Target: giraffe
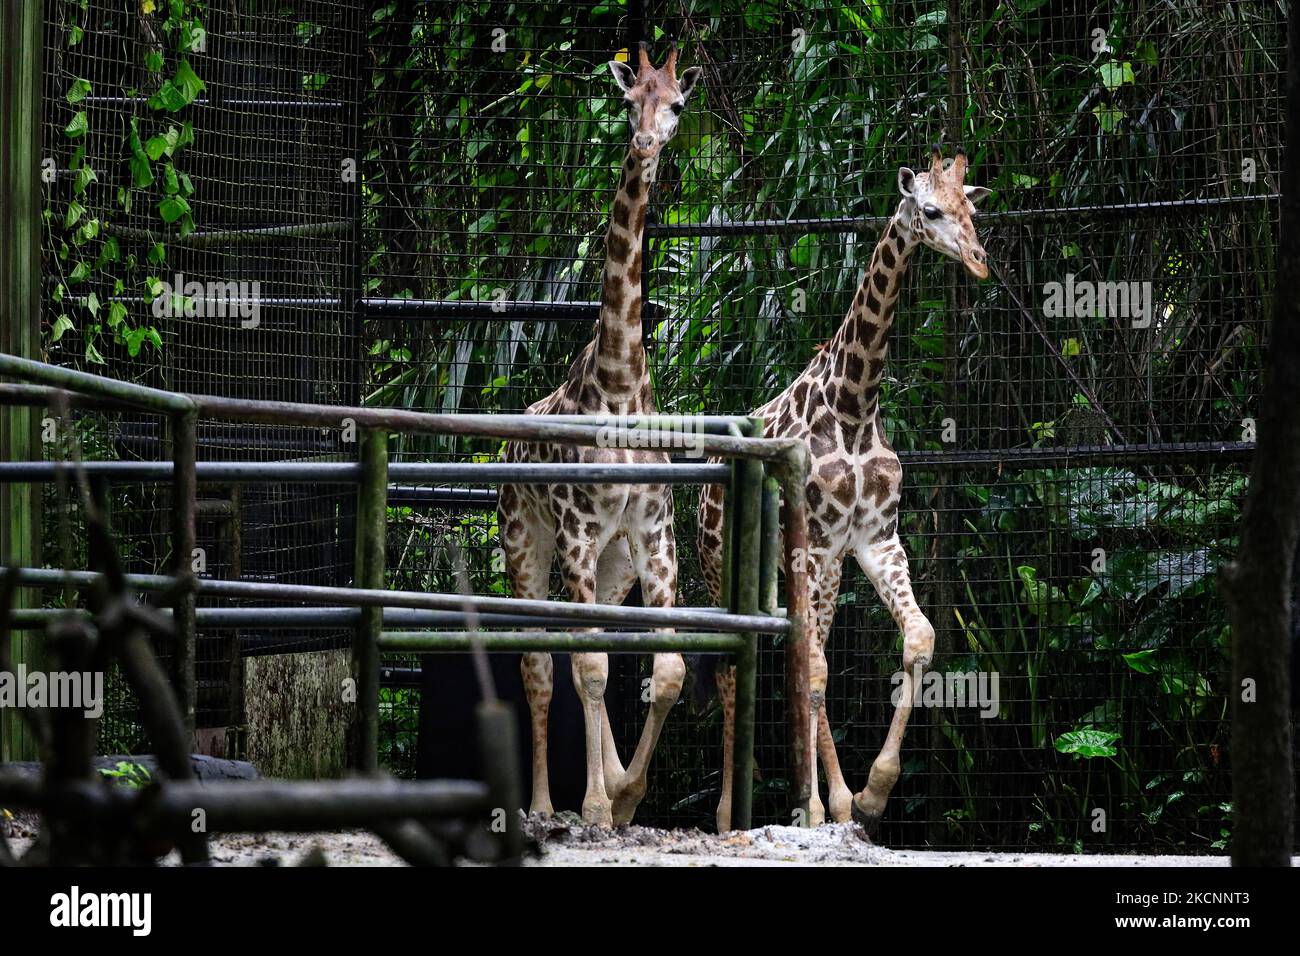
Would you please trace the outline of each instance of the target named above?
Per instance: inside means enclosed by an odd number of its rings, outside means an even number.
[[[506,567],[515,597],[546,598],[553,559],[558,557],[564,584],[574,602],[620,604],[638,580],[648,607],[672,607],[676,598],[677,564],[670,486],[504,485],[499,493],[498,522]],[[675,133],[682,110],[702,71],[695,66],[676,76],[677,50],[671,49],[662,68],[655,69],[641,43],[637,71],[617,59],[607,64],[625,97],[631,138],[606,235],[600,311],[593,340],[581,351],[560,388],[527,408],[527,414],[653,414],[656,409],[643,343],[641,288],[642,243],[648,196],[662,147]],[[628,768],[620,764],[604,702],[609,660],[604,652],[571,655],[573,679],[583,710],[586,753],[586,785],[581,815],[587,822],[604,826],[628,824],[645,792],[648,764],[669,710],[678,699],[686,671],[680,654],[655,654],[650,689],[650,711]],[[550,653],[524,653],[521,668],[531,719],[532,783],[530,814],[552,815],[547,766],[547,720],[553,689],[553,663]],[[506,445],[502,456],[509,462],[667,462],[664,452],[513,442]]]
[[[811,688],[813,707],[810,748],[819,754],[828,780],[831,816],[837,823],[855,819],[872,836],[900,770],[899,751],[912,706],[912,680],[931,661],[935,632],[913,597],[907,558],[897,532],[902,467],[885,433],[879,407],[879,392],[890,330],[902,281],[911,255],[920,243],[962,263],[977,279],[987,277],[986,257],[970,220],[976,203],[991,193],[988,189],[964,184],[968,160],[962,148],[945,168],[938,145],[933,147],[929,172],[916,173],[904,166],[897,171],[901,201],[877,245],[856,296],[838,331],[783,393],[753,413],[766,421],[765,436],[802,438],[808,442],[811,462],[807,490],[809,548],[807,558]],[[882,749],[871,766],[866,787],[856,795],[847,788],[838,760],[825,707],[827,667],[824,649],[834,613],[844,557],[852,553],[902,632],[904,684]],[[699,547],[705,579],[715,604],[721,600],[722,486],[710,485],[700,490]],[[724,752],[722,794],[716,817],[720,833],[729,829],[734,718],[735,668],[719,669],[716,679],[724,710]],[[809,815],[814,826],[825,820],[815,776]]]

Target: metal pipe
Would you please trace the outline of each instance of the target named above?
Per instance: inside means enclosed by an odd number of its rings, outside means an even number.
[[[560,652],[657,653],[665,652],[732,653],[742,650],[747,639],[742,635],[702,632],[648,633],[596,631],[555,632],[523,631],[497,632],[485,631],[477,635],[485,651],[497,653],[519,653],[546,650]],[[377,643],[383,652],[419,653],[468,652],[472,647],[469,633],[461,631],[383,631]]]
[[[752,810],[757,674],[757,633],[742,635],[743,646],[736,652],[731,823],[735,830],[748,830],[752,823]],[[736,569],[736,608],[739,614],[754,615],[759,611],[759,591],[761,538],[763,465],[757,461],[743,460],[738,462],[740,485],[736,511],[739,524],[734,564]]]
[[[582,605],[559,601],[528,601],[519,599],[335,587],[196,578],[197,593],[218,598],[278,599],[320,604],[336,603],[355,607],[375,605],[385,607],[385,620],[398,620],[403,611],[425,613],[436,611],[453,612],[446,620],[461,620],[464,601],[479,610],[483,623],[535,623],[540,618],[558,623],[611,624],[626,626],[702,628],[726,632],[753,630],[770,634],[785,634],[787,624],[760,616],[739,619],[722,608],[640,608],[609,605]],[[82,590],[95,584],[101,576],[95,572],[24,568],[18,570],[18,584],[31,587],[60,587],[67,581]],[[173,579],[162,575],[125,574],[126,585],[136,591],[164,591],[172,587]],[[228,609],[232,611],[274,610],[272,609]]]
[[[781,484],[784,500],[782,519],[787,606],[786,672],[787,729],[790,761],[791,798],[796,821],[805,826],[810,825],[810,803],[815,772],[811,732],[810,663],[806,623],[808,619],[808,593],[807,568],[808,528],[806,506],[806,487],[809,469],[807,448],[801,443],[783,461],[775,476]]]
[[[560,416],[468,414],[441,414],[403,410],[284,402],[170,393],[0,353],[0,374],[128,401],[141,407],[173,412],[196,410],[200,417],[260,424],[338,427],[347,419],[359,427],[418,434],[473,436],[595,446],[639,447],[640,438],[613,416],[598,417],[592,424],[571,424],[555,420]],[[785,454],[795,439],[753,439],[706,433],[686,436],[701,454],[756,458],[775,461]],[[647,422],[659,416],[644,416],[640,421]],[[679,421],[681,416],[665,416]]]
[[[194,402],[187,396],[23,358],[0,352],[0,373],[25,380],[32,380],[55,387],[121,401],[134,407],[151,409],[164,412],[182,413],[194,410]]]
[[[1209,208],[1279,201],[1279,193],[1134,203],[1104,204],[980,213],[976,220],[981,224],[988,223],[1090,218],[1131,217],[1138,215],[1165,215],[1171,213],[1197,213]],[[833,217],[812,219],[762,220],[710,223],[647,223],[645,230],[647,238],[695,237],[699,238],[797,232],[812,234],[833,234],[877,230],[889,223],[889,216]]]
[[[687,463],[679,464],[625,463],[590,465],[555,463],[410,463],[390,464],[389,475],[395,481],[424,484],[439,481],[456,481],[525,484],[702,484],[725,480],[728,466],[720,464]],[[285,483],[339,484],[359,482],[362,472],[357,462],[202,462],[197,464],[197,481],[227,483],[262,481]],[[85,463],[86,474],[119,482],[164,481],[172,477],[175,468],[171,462],[106,461]],[[53,481],[59,473],[74,474],[74,465],[58,461],[0,462],[0,482]]]
[[[384,586],[387,516],[386,497],[389,435],[385,430],[362,430],[359,453],[363,476],[357,492],[356,526],[356,583],[360,588],[379,590]],[[352,652],[352,672],[355,680],[359,718],[358,730],[357,766],[364,773],[376,772],[378,768],[379,652],[378,642],[382,629],[382,608],[378,606],[363,606],[354,630]]]
[[[762,613],[775,616],[779,613],[779,580],[781,531],[780,526],[780,484],[774,477],[764,477],[762,499],[762,531],[760,557],[759,609]]]
[[[231,629],[273,627],[316,628],[350,628],[359,621],[360,609],[355,607],[246,607],[226,608],[200,607],[195,611],[197,627],[208,629]],[[466,614],[460,612],[386,608],[382,611],[385,628],[453,628],[467,624]],[[7,622],[12,630],[41,630],[70,611],[61,607],[12,610]],[[538,619],[519,615],[485,614],[478,616],[479,623],[486,627],[526,628],[538,626]],[[542,620],[541,626],[554,628],[578,626],[585,622],[569,620],[558,616]],[[87,609],[72,609],[73,614],[89,616]],[[170,618],[171,608],[161,608],[160,613]]]
[[[196,605],[193,565],[196,547],[195,501],[197,493],[196,468],[196,418],[191,410],[173,415],[172,419],[174,464],[172,486],[172,522],[173,574],[176,578],[172,606],[176,639],[174,647],[175,684],[187,735],[192,735],[195,727],[197,701],[196,666],[197,645],[195,611]]]
[[[204,808],[206,832],[241,832],[265,830],[307,832],[316,830],[362,828],[379,821],[482,815],[489,809],[489,788],[481,782],[453,780],[397,781],[380,777],[326,781],[218,781],[168,780],[149,792],[104,786],[95,780],[54,787],[43,786],[39,779],[0,770],[0,801],[10,806],[44,811],[56,806],[65,812],[129,821],[134,831],[164,834],[190,831],[195,807]]]

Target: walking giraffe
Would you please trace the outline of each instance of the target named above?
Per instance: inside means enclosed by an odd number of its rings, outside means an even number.
[[[899,751],[912,706],[913,668],[927,668],[933,652],[934,630],[913,597],[907,558],[897,534],[902,467],[887,438],[880,415],[879,392],[890,329],[907,263],[919,243],[963,263],[975,278],[987,277],[985,254],[972,225],[973,204],[989,194],[986,188],[965,185],[966,155],[960,148],[946,169],[936,145],[929,172],[917,174],[905,166],[897,172],[902,199],[879,242],[851,306],[836,334],[786,390],[753,414],[764,419],[766,436],[803,438],[809,445],[807,566],[812,706],[812,748],[819,753],[828,783],[832,818],[839,823],[854,818],[872,834],[899,773]],[[866,787],[855,796],[844,783],[825,709],[827,669],[824,647],[833,618],[844,558],[852,552],[902,632],[904,681],[883,748],[871,766]],[[710,485],[701,490],[699,548],[705,578],[715,605],[721,600],[722,486]],[[731,767],[734,732],[735,668],[721,669],[716,677],[725,712],[722,794],[717,816],[719,832],[730,829]],[[822,823],[825,815],[814,778],[810,823]]]
[[[564,584],[574,602],[620,604],[638,580],[648,607],[672,607],[676,597],[677,571],[671,490],[668,486],[505,485],[500,490],[498,512],[501,540],[515,597],[546,598],[553,559],[558,554]],[[655,69],[642,43],[637,71],[621,61],[608,64],[625,97],[632,134],[606,236],[600,312],[593,339],[573,364],[564,385],[527,409],[527,414],[654,414],[656,409],[643,343],[641,288],[642,243],[648,196],[662,146],[675,134],[680,114],[701,72],[697,66],[676,77],[677,51],[671,49],[662,68]],[[573,681],[583,708],[586,745],[586,787],[581,816],[590,824],[628,824],[645,792],[648,763],[669,710],[678,698],[686,671],[680,654],[654,655],[650,712],[627,770],[620,765],[603,699],[608,677],[608,659],[605,653],[572,654]],[[532,724],[532,814],[552,815],[547,766],[547,718],[553,690],[553,665],[550,653],[524,653],[521,668]],[[667,462],[666,454],[622,449],[511,442],[503,450],[509,462]]]

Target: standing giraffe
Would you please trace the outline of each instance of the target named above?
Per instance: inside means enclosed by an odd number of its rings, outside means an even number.
[[[887,438],[879,409],[879,391],[890,329],[908,260],[920,243],[962,263],[980,280],[987,276],[986,256],[972,225],[973,204],[989,194],[986,188],[965,185],[966,155],[960,148],[946,170],[936,145],[928,174],[900,167],[897,182],[903,198],[878,244],[851,307],[836,334],[783,393],[753,413],[766,421],[766,436],[803,438],[810,448],[810,472],[807,486],[809,621],[813,745],[820,755],[829,785],[831,816],[839,823],[854,818],[872,834],[899,773],[899,747],[911,712],[914,669],[930,665],[935,632],[913,597],[907,559],[897,532],[902,467]],[[824,647],[833,618],[845,554],[852,553],[902,631],[904,682],[888,733],[862,793],[852,795],[842,776],[824,705],[827,671]],[[700,491],[699,544],[704,575],[715,605],[721,600],[722,486],[710,485]],[[731,765],[734,731],[735,668],[719,670],[717,681],[724,708],[724,748],[722,794],[717,817],[719,832],[730,828]],[[825,819],[815,780],[809,809],[814,826]]]
[[[574,602],[620,604],[637,580],[649,607],[672,607],[676,597],[677,569],[670,486],[504,485],[499,492],[498,517],[505,562],[516,598],[546,598],[553,558],[558,555],[565,586]],[[636,73],[625,63],[613,60],[608,65],[625,96],[632,133],[606,237],[600,314],[593,339],[573,364],[564,385],[527,409],[527,414],[654,414],[656,409],[643,342],[641,287],[642,243],[648,196],[662,146],[675,134],[680,113],[701,72],[697,66],[676,77],[677,49],[671,49],[662,68],[655,69],[642,43]],[[603,699],[608,677],[608,656],[603,653],[572,654],[573,679],[584,713],[587,778],[581,815],[589,824],[628,824],[645,792],[649,760],[669,710],[678,698],[686,670],[680,654],[655,654],[648,718],[627,770],[620,765]],[[553,690],[553,663],[550,653],[526,653],[520,664],[532,723],[532,814],[552,815],[547,766],[547,718]],[[511,462],[667,462],[665,453],[513,442],[506,445],[503,458]]]

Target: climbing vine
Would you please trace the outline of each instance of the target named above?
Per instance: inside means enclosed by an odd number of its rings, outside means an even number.
[[[206,89],[191,59],[206,51],[207,36],[203,21],[204,5],[192,0],[140,0],[134,10],[110,14],[85,0],[60,4],[56,13],[63,48],[54,54],[65,68],[56,72],[62,82],[60,120],[51,131],[53,155],[42,162],[47,188],[44,216],[51,259],[46,345],[90,365],[106,364],[105,351],[118,348],[134,359],[148,348],[159,354],[165,343],[153,305],[164,288],[159,276],[167,273],[169,241],[186,238],[196,228],[191,201],[196,188],[184,167],[185,151],[194,143],[194,129],[183,113]],[[101,38],[114,36],[131,68],[114,69],[112,81],[92,79],[97,61],[83,49],[92,30]],[[128,109],[96,110],[96,103],[107,98],[124,100]],[[79,332],[82,348],[69,347],[69,339]]]

